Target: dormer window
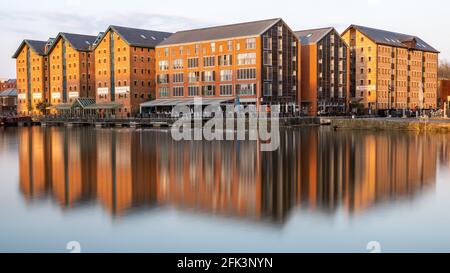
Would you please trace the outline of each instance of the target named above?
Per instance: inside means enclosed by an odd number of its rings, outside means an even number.
[[[139,36],[143,39],[147,39],[148,38],[144,35],[142,34]]]

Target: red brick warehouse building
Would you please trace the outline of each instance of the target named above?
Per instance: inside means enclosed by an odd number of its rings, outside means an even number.
[[[157,91],[156,96],[157,100],[148,102],[141,105],[143,112],[151,111],[159,106],[173,107],[179,104],[192,105],[195,97],[202,97],[204,102],[213,101],[221,103],[232,103],[238,99],[240,104],[263,105],[283,105],[282,109],[291,109],[298,104],[300,97],[300,44],[298,38],[282,19],[273,19],[229,25],[183,31],[178,32],[159,44],[156,48],[156,68],[157,78],[156,87]]]
[[[17,88],[17,83],[15,79],[10,79],[6,80],[0,80],[0,92],[4,91],[8,89]]]
[[[90,109],[98,111],[100,114],[113,115],[120,117],[125,117],[134,116],[139,113],[139,107],[141,103],[155,98],[155,46],[171,35],[171,33],[140,29],[117,26],[110,26],[104,33],[94,49],[95,57],[96,104],[89,106]]]
[[[450,80],[442,79],[439,82],[439,105],[441,109],[444,107],[444,103],[446,103],[448,109],[449,107],[450,109]]]

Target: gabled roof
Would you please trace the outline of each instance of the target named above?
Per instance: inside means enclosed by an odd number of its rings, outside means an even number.
[[[77,98],[76,103],[75,101],[74,106],[78,105],[83,108],[87,107],[88,106],[92,105],[96,103],[96,99],[94,98]]]
[[[18,92],[17,94],[17,89],[15,88],[12,88],[8,89],[4,90],[6,91],[0,92],[0,97],[13,97],[17,96]]]
[[[263,34],[265,31],[277,23],[282,19],[277,18],[275,19],[271,19],[259,21],[250,22],[228,25],[205,28],[191,30],[181,31],[174,34],[164,41],[157,46],[164,46],[168,45],[190,43],[202,41],[211,41],[230,38],[251,36]]]
[[[319,42],[321,40],[334,29],[333,27],[330,27],[326,28],[313,29],[297,31],[295,33],[300,40],[302,45],[315,44]]]
[[[141,29],[110,25],[104,33],[100,40],[102,40],[109,31],[113,31],[119,35],[127,44],[131,46],[149,48],[153,48],[161,42],[168,38],[173,33]],[[99,42],[96,46],[100,44]]]
[[[0,83],[10,84],[12,83],[16,83],[17,80],[15,79],[3,79],[5,80],[1,79],[0,78]]]
[[[60,39],[63,39],[68,42],[71,46],[73,48],[78,51],[91,51],[93,45],[97,37],[97,36],[86,35],[69,33],[59,33],[52,43],[52,45],[48,50],[47,54],[51,54],[50,53],[54,48]]]
[[[27,45],[37,54],[43,56],[45,56],[46,52],[45,51],[46,41],[31,40],[25,39],[27,40],[23,40],[19,47],[14,54],[12,58],[17,58],[19,55],[24,46]]]
[[[377,29],[356,25],[351,25],[344,33],[353,28],[359,31],[375,42],[375,43],[397,47],[410,48],[409,42],[415,41],[415,45],[414,49],[431,52],[438,53],[440,52],[434,48],[423,40],[416,36]]]

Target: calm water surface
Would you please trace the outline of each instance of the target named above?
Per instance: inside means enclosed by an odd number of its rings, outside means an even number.
[[[366,246],[369,241],[379,241],[384,252],[450,252],[450,135],[421,135],[406,133],[347,131],[335,132],[327,128],[294,129],[281,131],[281,147],[277,152],[261,153],[258,142],[176,142],[171,139],[170,132],[146,130],[75,128],[35,128],[0,129],[0,252],[42,251],[67,252],[66,245],[69,241],[80,241],[83,252],[358,252],[367,252]]]

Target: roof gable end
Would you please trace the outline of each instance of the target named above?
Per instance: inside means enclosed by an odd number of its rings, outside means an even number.
[[[25,45],[27,45],[37,54],[41,56],[45,56],[46,55],[45,50],[46,41],[30,40],[26,39],[25,41],[24,39],[12,57],[13,59],[17,58]]]
[[[351,25],[342,35],[348,32],[352,28],[357,30],[376,43],[379,44],[397,47],[401,47],[406,48],[419,50],[428,52],[439,53],[439,51],[434,48],[423,40],[416,36],[383,30],[377,29],[356,25]]]
[[[71,47],[78,51],[91,51],[95,41],[97,38],[97,36],[86,35],[69,33],[64,33],[62,32],[58,34],[58,35],[52,42],[50,48],[49,47],[46,54],[50,54],[56,46],[61,39],[63,39],[69,43]]]
[[[309,44],[314,44],[319,42],[330,33],[334,31],[335,31],[333,27],[328,27],[326,28],[312,29],[297,31],[295,32],[296,36],[300,39],[302,45]]]

